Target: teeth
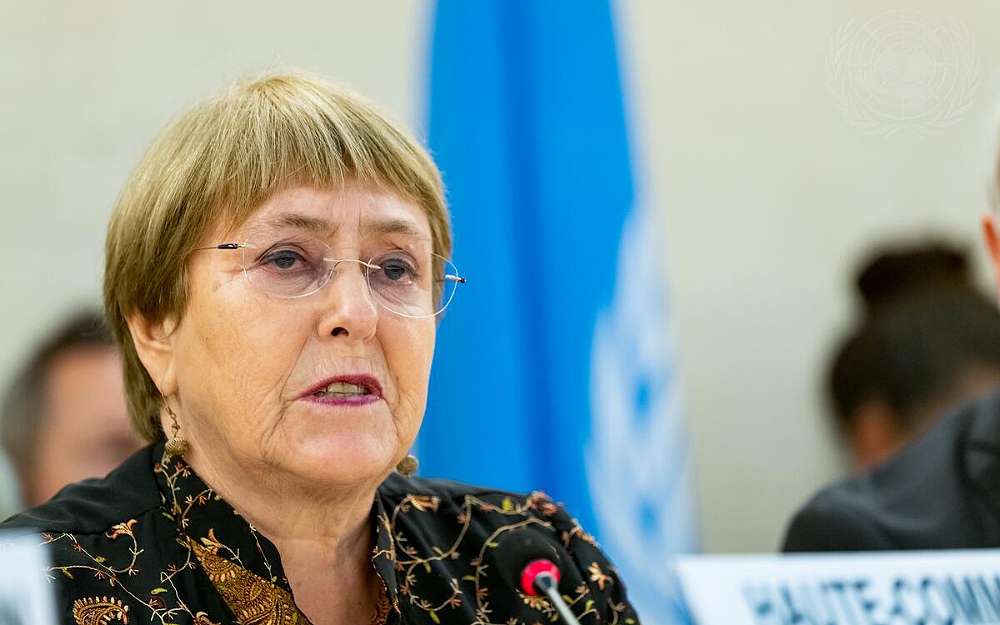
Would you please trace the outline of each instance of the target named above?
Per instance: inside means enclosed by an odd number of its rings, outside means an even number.
[[[318,396],[326,395],[349,396],[365,395],[369,393],[365,387],[349,383],[334,383],[321,390],[314,394]]]

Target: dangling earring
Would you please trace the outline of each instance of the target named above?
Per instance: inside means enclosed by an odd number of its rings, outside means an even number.
[[[171,418],[172,422],[171,428],[172,432],[171,437],[166,441],[165,448],[165,452],[171,456],[182,456],[189,451],[190,447],[189,442],[178,434],[180,427],[178,423],[176,415],[164,399],[164,405]]]
[[[396,465],[396,471],[408,478],[415,474],[418,468],[419,464],[417,457],[411,454],[409,454]]]

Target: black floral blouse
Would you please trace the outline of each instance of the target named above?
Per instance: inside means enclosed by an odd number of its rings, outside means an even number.
[[[112,625],[130,623],[217,625],[279,625],[309,623],[297,608],[276,547],[209,487],[182,460],[164,455],[162,443],[140,451],[105,478],[72,485],[46,504],[8,520],[3,527],[23,527],[38,532],[52,554],[48,577],[55,582],[60,623],[78,625]],[[373,537],[372,564],[384,586],[374,622],[397,624],[525,625],[560,622],[548,600],[523,594],[501,563],[519,559],[527,544],[550,543],[563,571],[559,591],[582,624],[638,624],[638,619],[612,566],[586,532],[546,495],[537,492],[526,497],[439,480],[406,478],[394,473],[379,487],[372,508]]]

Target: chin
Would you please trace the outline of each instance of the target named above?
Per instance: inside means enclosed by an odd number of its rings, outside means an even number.
[[[314,482],[318,485],[341,486],[369,482],[374,480],[381,481],[392,469],[398,454],[394,438],[391,443],[370,433],[352,433],[348,435],[316,436],[295,445],[288,451],[286,469],[306,481]]]

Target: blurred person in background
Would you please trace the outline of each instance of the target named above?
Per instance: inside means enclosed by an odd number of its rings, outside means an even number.
[[[87,478],[104,476],[140,447],[140,441],[131,429],[126,406],[121,362],[100,315],[91,311],[81,311],[68,318],[38,346],[7,389],[0,415],[0,444],[10,460],[23,504],[32,507],[48,500],[67,484]]]
[[[865,474],[827,487],[809,501],[793,518],[786,532],[783,549],[787,551],[833,551],[967,549],[1000,547],[1000,393],[993,393],[967,403],[940,419],[924,433],[887,461]],[[995,210],[981,218],[981,233],[995,273],[996,287],[1000,292],[1000,224]],[[993,184],[1000,198],[1000,170],[998,166]],[[963,322],[961,332],[969,331]],[[962,341],[955,340],[949,348]]]
[[[973,287],[965,254],[959,249],[931,242],[883,249],[864,265],[855,283],[864,304],[864,317],[836,351],[829,370],[828,387],[836,426],[858,471],[864,472],[883,462],[933,424],[935,420],[958,405],[988,392],[1000,385],[1000,310]]]

